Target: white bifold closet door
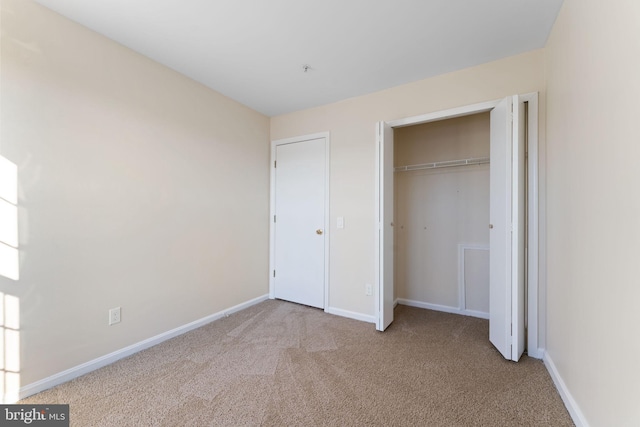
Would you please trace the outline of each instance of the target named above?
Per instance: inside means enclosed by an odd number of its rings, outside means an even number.
[[[384,331],[393,321],[394,297],[394,231],[393,227],[394,215],[394,136],[393,130],[387,123],[381,122],[378,125],[378,156],[380,175],[378,185],[378,213],[379,253],[379,272],[381,284],[376,303],[378,315],[376,325],[377,330]]]
[[[489,265],[490,333],[489,339],[506,359],[518,361],[524,351],[525,343],[525,154],[525,110],[523,101],[517,95],[503,100],[491,110],[490,115],[490,222],[489,244],[490,248]],[[378,125],[378,162],[379,167],[378,186],[378,270],[379,291],[377,302],[377,330],[384,330],[393,320],[393,128],[381,121]]]
[[[490,149],[491,166],[490,172],[490,341],[506,359],[517,361],[524,352],[525,340],[524,303],[525,251],[524,247],[525,217],[525,168],[524,105],[516,95],[502,100],[490,113],[491,140]]]

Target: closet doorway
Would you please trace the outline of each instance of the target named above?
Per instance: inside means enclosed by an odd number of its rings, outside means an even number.
[[[378,157],[377,180],[378,221],[376,225],[377,259],[377,329],[383,330],[392,322],[394,302],[481,317],[490,317],[490,340],[506,359],[517,361],[527,343],[529,356],[540,357],[538,346],[538,207],[537,94],[534,93],[378,124]],[[525,160],[525,141],[528,141],[528,156]]]
[[[489,236],[490,124],[489,112],[485,112],[466,116],[399,128],[394,133],[395,256],[394,273],[395,300],[400,304],[489,319]]]

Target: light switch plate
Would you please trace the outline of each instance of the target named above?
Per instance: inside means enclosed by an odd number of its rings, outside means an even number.
[[[344,227],[344,217],[337,217],[337,228],[339,229],[343,229]]]

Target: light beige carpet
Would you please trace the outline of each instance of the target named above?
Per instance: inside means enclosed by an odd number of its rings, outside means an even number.
[[[70,403],[72,426],[315,426],[569,426],[573,424],[542,362],[526,357],[517,363],[505,361],[488,341],[488,322],[484,320],[401,306],[395,310],[395,321],[385,333],[376,332],[374,325],[327,314],[320,310],[285,302],[270,300],[139,353],[77,379],[26,399],[22,403]]]

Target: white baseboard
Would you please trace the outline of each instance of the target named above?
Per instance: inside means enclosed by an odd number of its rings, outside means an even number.
[[[543,359],[545,353],[544,349],[540,348],[536,348],[538,349],[530,350],[532,349],[527,349],[527,355],[530,357],[537,359]]]
[[[564,381],[557,370],[556,366],[547,352],[544,352],[543,359],[545,365],[567,409],[568,410],[573,421],[577,427],[590,427],[584,415],[568,389]]]
[[[46,378],[24,386],[20,388],[19,395],[19,400],[24,398],[61,384],[110,364],[116,361],[175,337],[237,312],[264,301],[268,299],[268,295],[264,295],[248,301],[168,331],[113,352]],[[16,403],[14,402],[4,402],[7,403]]]
[[[471,310],[461,310],[460,308],[436,304],[429,303],[418,301],[400,298],[396,300],[398,304],[403,305],[420,308],[427,309],[455,314],[463,315],[485,319],[489,319],[489,313],[487,313]]]
[[[473,310],[467,310],[469,309],[465,310],[460,310],[460,314],[473,317],[489,320],[489,313],[482,312]]]
[[[376,323],[376,319],[375,316],[362,314],[363,313],[354,312],[331,307],[324,309],[327,313],[357,320],[362,321],[369,323]]]

